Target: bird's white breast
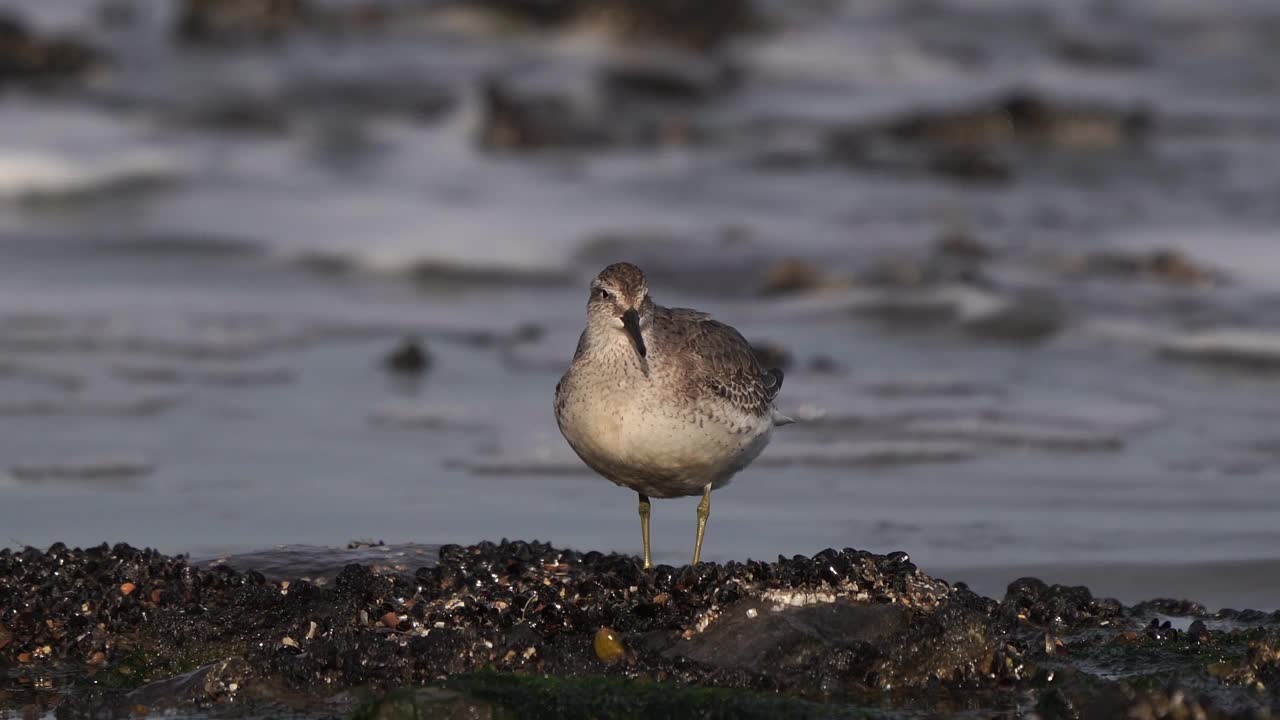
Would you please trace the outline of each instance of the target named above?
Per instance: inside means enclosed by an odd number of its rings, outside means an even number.
[[[708,482],[719,488],[759,455],[772,434],[772,417],[747,417],[725,404],[716,404],[709,413],[707,404],[683,403],[661,391],[662,385],[636,368],[631,372],[618,373],[618,367],[606,368],[604,363],[588,363],[576,368],[565,378],[566,402],[557,414],[562,432],[573,449],[590,466],[614,482],[655,497],[668,497],[698,494]]]

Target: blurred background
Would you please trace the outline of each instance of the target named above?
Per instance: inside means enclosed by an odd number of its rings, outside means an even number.
[[[550,404],[583,322],[587,281],[607,263],[626,259],[645,267],[658,303],[699,307],[736,326],[788,376],[779,406],[802,423],[782,429],[765,455],[716,498],[705,554],[715,561],[814,553],[828,546],[906,552],[927,571],[991,594],[1025,573],[1127,599],[1183,594],[1212,606],[1280,607],[1280,6],[1269,0],[798,0],[0,0],[0,544],[131,542],[203,558],[288,545],[342,546],[353,538],[432,544],[533,537],[581,549],[639,551],[634,495],[591,474],[558,435]],[[694,536],[694,499],[654,503],[655,560],[683,564]]]

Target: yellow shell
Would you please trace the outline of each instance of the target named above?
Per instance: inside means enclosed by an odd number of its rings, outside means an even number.
[[[613,664],[625,658],[626,652],[625,647],[615,631],[607,627],[601,627],[594,636],[593,646],[596,655],[599,660],[607,664]]]

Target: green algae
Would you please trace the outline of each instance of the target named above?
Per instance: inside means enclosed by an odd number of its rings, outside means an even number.
[[[413,720],[430,717],[527,718],[531,720],[557,720],[561,718],[593,718],[599,720],[641,717],[694,718],[751,718],[792,720],[838,718],[907,717],[904,713],[887,714],[863,708],[824,704],[763,693],[730,689],[689,687],[664,682],[610,678],[570,678],[484,671],[456,676],[440,687],[398,690],[354,712],[353,720]]]

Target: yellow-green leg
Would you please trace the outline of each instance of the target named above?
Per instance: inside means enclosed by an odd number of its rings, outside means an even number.
[[[709,482],[704,488],[703,496],[697,507],[697,530],[695,547],[693,557],[693,564],[698,564],[700,560],[700,553],[705,531],[707,520],[709,516],[710,497],[712,486]]]
[[[639,503],[638,507],[641,524],[643,547],[643,568],[648,569],[652,568],[650,552],[650,516],[651,506],[649,498],[643,494],[639,494]]]

